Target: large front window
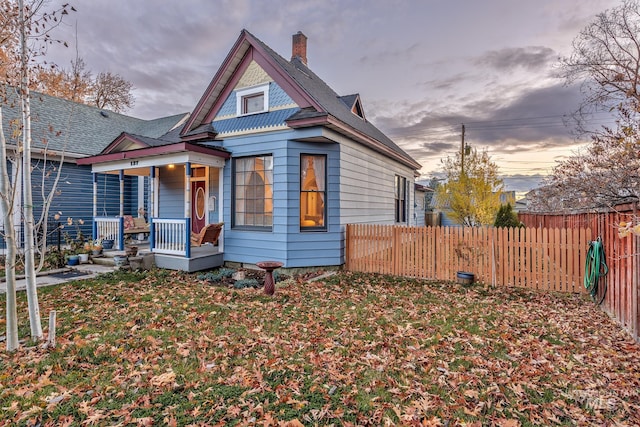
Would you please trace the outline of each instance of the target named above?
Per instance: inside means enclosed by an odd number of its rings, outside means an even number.
[[[233,226],[240,228],[271,228],[273,223],[273,159],[271,155],[263,155],[254,157],[234,158],[234,217]]]
[[[301,175],[300,180],[301,184],[300,195],[300,225],[301,229],[324,229],[326,226],[325,222],[326,178],[326,156],[320,155],[301,155]]]

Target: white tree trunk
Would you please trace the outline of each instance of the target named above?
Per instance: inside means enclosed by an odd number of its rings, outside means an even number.
[[[13,219],[13,201],[15,200],[12,194],[8,173],[7,162],[6,140],[4,134],[4,130],[2,126],[2,108],[0,105],[0,171],[0,205],[3,216],[3,221],[5,233],[4,237],[7,251],[5,257],[6,301],[6,347],[7,351],[14,351],[18,349],[19,345],[17,313],[16,298],[16,286],[15,263],[17,250],[15,236],[15,231]]]
[[[31,333],[31,338],[35,341],[42,339],[43,335],[38,299],[35,266],[33,201],[31,177],[31,141],[30,91],[28,86],[29,72],[28,64],[27,29],[28,24],[25,20],[25,10],[23,0],[19,0],[20,39],[21,71],[20,94],[23,123],[23,188],[24,196],[23,205],[24,239],[25,270],[27,295]]]

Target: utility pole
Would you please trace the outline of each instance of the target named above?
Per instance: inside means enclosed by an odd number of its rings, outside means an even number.
[[[461,178],[464,174],[464,166],[465,146],[465,126],[463,123],[461,126]]]

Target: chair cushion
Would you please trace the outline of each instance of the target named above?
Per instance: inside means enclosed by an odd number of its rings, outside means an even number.
[[[126,230],[134,227],[135,226],[134,219],[132,215],[125,215],[123,216],[124,222],[124,229]]]

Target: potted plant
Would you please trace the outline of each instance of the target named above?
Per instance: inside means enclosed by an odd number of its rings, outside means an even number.
[[[103,249],[108,250],[113,249],[113,248],[115,241],[114,239],[106,238],[107,239],[102,239],[102,245]]]
[[[122,267],[128,264],[128,257],[126,256],[118,255],[113,257],[114,262],[117,267]]]
[[[88,262],[89,258],[89,253],[87,250],[83,250],[77,254],[79,259],[79,263],[84,263]]]
[[[102,239],[98,239],[91,241],[85,245],[85,249],[89,250],[91,253],[91,255],[95,257],[101,255],[103,248],[102,243]]]
[[[72,266],[74,266],[79,265],[80,261],[79,256],[78,254],[72,254],[67,256],[67,265]]]

